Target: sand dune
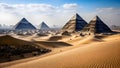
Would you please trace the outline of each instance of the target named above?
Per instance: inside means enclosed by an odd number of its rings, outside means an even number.
[[[47,40],[50,41],[56,41],[62,39],[62,36],[52,36]]]
[[[8,35],[3,35],[5,36],[0,36],[0,63],[11,61],[25,58],[32,57],[38,55],[39,55],[52,51],[43,47],[41,47],[38,45],[32,42],[22,40],[12,37]]]
[[[24,45],[22,44],[26,45],[24,44],[28,45],[26,44],[30,45],[28,44],[32,45],[33,43],[26,41],[18,39],[8,35],[3,35],[5,36],[0,36],[0,44],[6,44],[11,45],[9,44],[14,45]]]
[[[81,44],[84,46],[80,47],[74,48],[70,50],[69,50],[59,53],[49,56],[45,57],[35,60],[28,62],[22,63],[14,65],[12,65],[6,68],[119,68],[120,66],[120,51],[119,53],[120,49],[120,35],[114,35],[103,39],[105,41],[101,42],[96,42],[88,44]]]
[[[52,35],[44,36],[40,36],[34,35],[28,36],[30,35],[26,36],[28,35],[24,36],[18,35],[12,35],[13,37],[18,38],[22,40],[31,41],[35,40],[40,41],[44,41],[48,40],[51,36]]]
[[[69,44],[64,42],[54,41],[38,41],[35,43],[38,43],[44,46],[46,46],[47,49],[49,47],[54,48],[67,46],[73,46]]]

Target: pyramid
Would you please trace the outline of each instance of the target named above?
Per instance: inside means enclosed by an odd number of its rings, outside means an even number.
[[[62,29],[64,31],[72,32],[75,31],[79,31],[83,29],[83,27],[88,23],[83,19],[76,13],[64,26]]]
[[[50,29],[48,25],[44,22],[43,21],[40,25],[40,29],[42,30],[46,30]]]
[[[87,34],[94,33],[92,34],[99,33],[108,33],[112,32],[110,28],[97,16],[96,16],[89,22],[90,23],[86,25],[81,32],[85,34]]]
[[[19,21],[15,26],[15,29],[21,29],[19,30],[23,29],[22,30],[26,29],[24,30],[29,29],[36,29],[33,25],[24,18],[21,20],[20,19],[20,23]]]

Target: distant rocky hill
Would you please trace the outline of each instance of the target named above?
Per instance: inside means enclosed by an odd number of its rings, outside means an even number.
[[[120,26],[112,25],[109,27],[113,30],[120,30]]]

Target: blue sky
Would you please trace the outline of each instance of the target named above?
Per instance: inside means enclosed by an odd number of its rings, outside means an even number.
[[[44,3],[56,5],[60,5],[66,3],[76,3],[88,6],[92,5],[92,6],[96,5],[97,6],[112,6],[119,7],[120,5],[120,0],[0,0],[0,2],[9,3],[14,4],[18,4],[25,3],[23,4],[34,3]]]
[[[23,4],[36,3],[40,3],[49,4],[57,6],[59,6],[66,3],[76,3],[80,5],[81,6],[83,6],[87,8],[85,9],[89,8],[87,9],[91,8],[92,9],[96,8],[100,7],[98,8],[103,7],[114,7],[119,8],[120,6],[120,0],[0,0],[0,2],[4,3],[15,4]]]
[[[51,26],[55,24],[56,25],[63,26],[76,12],[82,16],[88,23],[95,15],[99,15],[102,20],[106,22],[106,24],[110,25],[117,24],[115,25],[120,25],[119,21],[120,15],[120,0],[0,0],[0,24],[5,24],[3,23],[10,25],[16,24],[21,18],[26,17],[32,24],[37,25],[41,23],[43,21],[47,22],[49,26],[50,25]]]

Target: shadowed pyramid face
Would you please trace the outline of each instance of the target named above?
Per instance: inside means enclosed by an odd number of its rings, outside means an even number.
[[[40,29],[50,29],[48,25],[43,22],[40,24]]]
[[[105,33],[112,32],[110,28],[97,16],[95,16],[90,22],[88,25],[86,25],[82,31],[83,32],[87,33],[85,34],[96,33]]]
[[[82,30],[85,25],[87,24],[86,21],[85,21],[76,13],[65,25],[62,29],[64,31],[73,32],[74,31],[78,31]]]
[[[102,21],[97,15],[90,21]]]
[[[24,23],[30,23],[24,18],[19,22]]]
[[[36,29],[33,25],[24,18],[22,20],[15,25],[15,29],[23,29],[21,30],[26,29]]]
[[[83,20],[77,13],[70,19],[73,20]]]

